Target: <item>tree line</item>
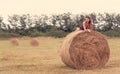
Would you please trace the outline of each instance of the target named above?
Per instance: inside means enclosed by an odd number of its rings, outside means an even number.
[[[9,37],[10,36],[50,36],[59,37],[63,37],[69,33],[73,31],[78,27],[81,25],[84,20],[86,16],[90,16],[93,20],[94,25],[93,23],[94,29],[96,31],[98,31],[108,36],[115,37],[120,37],[120,14],[110,13],[97,13],[84,14],[86,13],[80,14],[73,14],[69,12],[67,13],[59,14],[49,15],[51,16],[45,15],[33,15],[27,14],[19,15],[15,14],[10,16],[8,16],[7,22],[4,22],[4,19],[1,15],[0,18],[0,37],[3,36]]]

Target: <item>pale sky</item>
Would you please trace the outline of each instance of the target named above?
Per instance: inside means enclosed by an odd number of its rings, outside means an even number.
[[[0,16],[1,14],[4,18],[5,17],[12,14],[27,14],[27,13],[35,15],[34,14],[40,15],[41,14],[57,14],[61,13],[70,12],[75,14],[83,12],[86,13],[96,12],[97,14],[97,12],[104,13],[102,12],[115,13],[120,13],[120,0],[0,0]]]

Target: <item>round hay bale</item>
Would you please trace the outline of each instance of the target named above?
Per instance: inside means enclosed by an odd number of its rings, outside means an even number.
[[[32,38],[30,42],[31,46],[39,46],[39,43],[37,38]]]
[[[14,46],[18,46],[19,44],[19,42],[18,38],[12,38],[11,40],[10,38],[10,43]]]
[[[73,32],[68,35],[67,36],[64,41],[62,45],[61,56],[62,61],[68,66],[72,68],[79,69],[89,69],[100,68],[104,66],[105,66],[105,65],[108,61],[110,53],[110,51],[105,35],[104,37],[101,33],[93,31],[91,32],[77,31],[75,31]]]

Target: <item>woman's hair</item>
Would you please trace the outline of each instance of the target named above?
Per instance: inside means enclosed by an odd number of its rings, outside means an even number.
[[[90,19],[89,20],[88,24],[92,24],[92,20],[90,16],[86,16],[86,18]]]

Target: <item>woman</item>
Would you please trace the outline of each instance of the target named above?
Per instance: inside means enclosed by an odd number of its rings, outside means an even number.
[[[85,31],[90,32],[92,31],[93,24],[92,23],[92,19],[88,16],[86,16],[85,20],[82,25],[82,26],[79,27],[79,30],[85,30],[83,31],[87,32]],[[78,31],[78,28],[77,29]]]

